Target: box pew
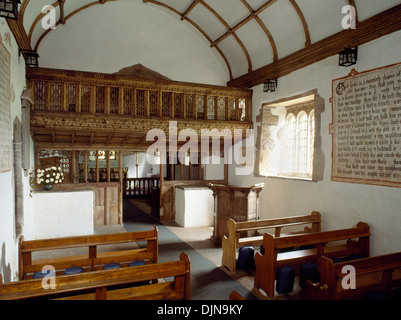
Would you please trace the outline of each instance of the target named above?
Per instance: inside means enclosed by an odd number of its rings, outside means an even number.
[[[310,280],[306,282],[305,292],[307,299],[314,300],[330,300],[353,299],[362,299],[372,292],[381,294],[388,299],[392,299],[393,289],[401,286],[401,253],[395,253],[386,255],[379,256],[350,261],[335,263],[330,259],[326,257],[322,257],[318,259],[318,268],[321,278],[320,283],[313,284]],[[348,268],[343,268],[350,266],[355,267],[355,278],[351,279],[355,282],[355,288],[349,288],[351,274]],[[343,286],[343,279],[345,283]]]
[[[30,300],[34,299],[45,300],[161,300],[190,300],[190,262],[188,257],[185,253],[181,253],[180,260],[162,263],[150,264],[139,266],[108,270],[101,270],[70,275],[55,276],[54,280],[55,284],[55,288],[43,288],[43,281],[51,284],[51,279],[32,279],[13,282],[4,284],[0,284],[0,300]],[[154,283],[149,282],[154,279],[164,279]]]
[[[158,231],[155,225],[151,230],[135,232],[129,232],[71,237],[25,241],[22,235],[19,240],[19,280],[30,279],[35,272],[40,272],[44,266],[49,265],[55,268],[58,276],[64,272],[64,270],[73,266],[83,268],[85,272],[98,270],[103,268],[103,266],[111,262],[120,263],[123,267],[136,260],[143,260],[147,263],[158,263]],[[80,248],[87,253],[42,259],[33,259],[33,253],[44,251],[70,249],[77,249]],[[98,252],[105,246],[112,246],[120,246],[121,249],[108,252]],[[146,247],[140,248],[135,244],[141,241],[146,241]]]
[[[348,257],[354,255],[369,256],[370,246],[370,228],[368,224],[361,222],[354,228],[314,233],[303,235],[294,235],[277,238],[270,234],[265,233],[263,237],[263,242],[265,249],[264,256],[256,252],[255,257],[256,272],[254,285],[258,289],[262,289],[270,299],[275,297],[275,288],[276,272],[280,267],[289,266],[295,267],[298,273],[300,265],[309,262],[316,262],[319,257],[324,256],[331,258],[339,258]],[[291,251],[284,252],[286,249]]]
[[[321,216],[319,212],[313,211],[310,215],[289,217],[242,222],[237,222],[232,219],[227,220],[227,224],[228,236],[223,236],[222,241],[222,247],[223,251],[222,260],[222,265],[230,270],[231,273],[236,274],[236,252],[240,247],[249,246],[260,246],[263,242],[263,235],[254,235],[257,231],[261,232],[268,231],[264,229],[274,229],[274,233],[275,237],[281,237],[283,228],[292,227],[302,225],[310,225],[299,231],[296,234],[304,233],[321,232]]]

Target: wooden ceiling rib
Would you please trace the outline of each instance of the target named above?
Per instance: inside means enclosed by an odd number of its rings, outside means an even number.
[[[29,30],[28,35],[29,42],[33,41],[32,40],[32,36],[35,29],[37,25],[43,18],[46,14],[42,12],[40,12],[37,16],[33,23],[32,24]],[[59,6],[59,2],[57,1],[53,3],[52,6],[56,8],[57,7]]]
[[[312,44],[311,33],[317,26],[306,19],[312,14],[320,14],[315,10],[300,6],[300,0],[288,0],[288,7],[281,7],[285,2],[274,0],[259,1],[258,7],[248,0],[240,0],[232,3],[236,7],[232,12],[241,11],[242,5],[246,10],[245,14],[236,21],[230,25],[224,11],[224,7],[211,0],[193,0],[188,2],[184,8],[179,8],[177,2],[172,1],[169,3],[165,0],[141,0],[145,3],[152,4],[170,11],[178,15],[180,20],[188,22],[203,36],[218,53],[226,65],[229,77],[228,86],[250,87],[263,83],[267,77],[277,77],[285,75],[306,65],[336,54],[335,50],[357,43],[365,43],[364,40],[356,41],[347,37],[340,38],[350,31],[360,37],[360,32],[352,30],[345,30],[341,35],[333,34],[318,42]],[[18,21],[7,19],[7,23],[14,34],[20,48],[29,50],[33,47],[37,52],[41,43],[52,30],[39,30],[40,21],[46,15],[41,12],[41,8],[37,1],[23,0],[20,6]],[[269,29],[273,27],[268,19],[269,13],[279,10],[286,10],[285,14],[291,14],[291,6],[300,21],[299,28],[306,39],[304,45],[298,49],[293,47],[287,56],[279,58],[279,52],[285,51],[282,46],[286,39],[280,39],[278,32],[272,33]],[[56,25],[64,24],[72,17],[78,13],[97,5],[113,2],[117,2],[120,0],[88,0],[76,6],[76,10],[70,9],[71,12],[65,12],[64,5],[68,5],[70,0],[53,0],[52,6],[59,10],[60,18]],[[379,31],[372,35],[375,30],[364,29],[369,36],[361,39],[375,39],[385,34],[399,30],[398,25],[394,27],[387,25],[384,30]],[[210,25],[208,20],[211,16],[217,19],[217,27],[221,22],[222,34],[212,36],[207,32]],[[254,25],[250,25],[252,21],[260,28],[263,43],[245,38],[254,36],[249,30],[256,30]],[[346,0],[345,3],[355,7],[356,13],[357,30],[366,25],[366,21],[359,22],[356,0]],[[28,26],[23,22],[27,12],[29,12],[33,20]],[[386,15],[394,11],[399,12],[399,5],[382,12]],[[267,46],[272,49],[272,54],[266,54],[267,58],[263,58],[265,54],[262,49]],[[200,21],[201,12],[197,10],[198,4],[204,8],[202,14],[208,13],[209,17],[205,15]],[[368,18],[370,28],[376,28],[376,23],[373,18]],[[37,11],[37,15],[32,17],[32,13]],[[230,37],[233,41],[223,41]],[[246,68],[240,65],[247,63]],[[292,28],[297,26],[296,20]],[[396,0],[392,3],[401,3]],[[383,4],[383,9],[388,5]],[[267,36],[263,40],[263,34]]]
[[[228,82],[228,86],[241,87],[252,87],[263,83],[267,77],[280,77],[324,59],[337,54],[347,46],[352,47],[359,46],[401,29],[401,5],[398,5],[388,10],[387,10],[359,23],[358,28],[354,29],[344,30],[322,40],[297,52],[252,72]]]
[[[225,27],[228,31],[227,32],[234,37],[234,38],[243,51],[246,57],[248,64],[248,72],[252,72],[252,63],[248,51],[243,43],[235,33],[235,30],[231,29],[229,25],[215,10],[204,1],[202,0],[196,0],[196,2],[201,4],[215,16]]]
[[[231,28],[227,26],[228,31],[217,39],[212,43],[212,47],[216,45],[232,34],[247,23],[252,20],[259,14],[265,10],[271,5],[277,1],[278,0],[269,0],[255,11],[252,10],[250,15],[238,23],[238,24]],[[253,8],[248,5],[244,5],[246,6],[248,10]],[[245,0],[241,2],[245,4]]]
[[[298,15],[300,19],[303,26],[305,37],[305,46],[307,46],[311,45],[311,41],[309,29],[304,15],[302,11],[298,5],[295,0],[290,0],[290,2],[294,8]]]

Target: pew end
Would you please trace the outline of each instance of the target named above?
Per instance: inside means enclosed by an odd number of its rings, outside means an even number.
[[[237,300],[235,301],[241,301],[246,299],[240,294],[236,291],[235,290],[231,292],[229,296],[229,300],[233,301]]]
[[[254,282],[255,288],[264,291],[268,298],[273,299],[275,295],[275,289],[276,273],[279,268],[286,266],[290,266],[295,268],[298,273],[301,267],[308,263],[316,263],[320,257],[327,257],[325,263],[332,263],[331,258],[338,258],[359,255],[369,257],[370,239],[370,231],[369,226],[365,223],[360,223],[354,228],[337,230],[298,235],[294,235],[282,237],[275,237],[267,232],[263,236],[263,244],[265,248],[265,255],[257,253],[255,257],[256,272]],[[327,288],[323,285],[328,285],[331,291],[331,286],[323,281],[321,287]],[[359,239],[356,241],[349,239]],[[315,287],[310,287],[311,291]]]
[[[369,299],[372,293],[379,294],[381,298],[391,299],[395,290],[401,286],[401,252],[397,253],[365,258],[355,260],[338,262],[335,263],[326,257],[322,257],[318,259],[318,267],[321,274],[321,283],[313,285],[308,281],[306,289],[306,298],[310,300],[335,300],[350,299],[354,300]]]
[[[232,219],[227,219],[227,235],[222,236],[222,247],[223,251],[222,260],[222,266],[226,267],[231,273],[236,274],[236,254],[238,249],[245,246],[259,246],[263,244],[263,234],[267,233],[267,230],[272,229],[272,233],[277,237],[282,237],[282,228],[295,228],[299,230],[293,230],[292,234],[301,234],[319,232],[321,229],[321,215],[318,211],[313,211],[308,215],[268,219],[262,220],[237,222]],[[310,225],[300,230],[298,227],[305,224]]]

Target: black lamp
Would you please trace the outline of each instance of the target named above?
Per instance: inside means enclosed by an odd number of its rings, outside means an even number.
[[[357,61],[358,49],[357,47],[353,48],[347,48],[343,51],[339,53],[339,66],[350,67],[348,66],[355,65]]]
[[[37,52],[33,50],[20,50],[20,53],[23,53],[25,60],[26,67],[35,68],[36,68],[40,65],[39,64],[38,60],[39,56]]]
[[[20,0],[0,0],[0,17],[17,20],[18,16],[18,4],[20,4]]]
[[[263,91],[266,92],[270,93],[275,91],[277,87],[277,78],[273,79],[269,79],[264,82],[264,86]]]

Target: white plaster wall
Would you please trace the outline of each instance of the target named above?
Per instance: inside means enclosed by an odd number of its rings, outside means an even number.
[[[244,186],[264,182],[265,186],[261,194],[261,218],[268,218],[307,214],[314,210],[320,211],[323,218],[323,230],[354,227],[360,220],[369,223],[371,227],[371,255],[377,255],[401,251],[401,189],[394,188],[335,182],[331,182],[331,167],[332,137],[329,133],[329,125],[332,121],[332,107],[329,100],[332,95],[332,80],[348,75],[352,68],[338,67],[338,56],[334,56],[325,60],[278,79],[278,90],[272,94],[263,93],[262,85],[254,87],[253,110],[255,129],[257,125],[255,119],[262,104],[268,102],[306,92],[312,89],[317,89],[319,94],[325,101],[325,110],[322,115],[321,135],[323,140],[321,145],[325,156],[324,173],[323,181],[313,182],[294,181],[285,179],[256,177],[252,174],[244,176],[235,175],[235,166],[230,166],[229,175],[229,184]],[[397,32],[378,40],[359,47],[358,65],[354,66],[356,70],[360,72],[400,62],[401,42],[401,32]]]
[[[78,70],[107,73],[114,73],[125,67],[140,63],[146,67],[158,72],[173,80],[221,85],[225,85],[229,78],[227,69],[224,62],[215,49],[211,49],[209,43],[191,26],[186,22],[181,22],[178,15],[172,14],[138,0],[122,0],[117,3],[110,2],[103,5],[97,5],[88,10],[84,10],[67,21],[65,25],[59,26],[46,37],[39,47],[40,63],[41,67]]]
[[[214,155],[210,156],[210,157],[206,158],[206,165],[204,166],[205,176],[205,180],[224,180],[224,173],[225,169],[224,164],[224,158],[218,157]]]
[[[94,191],[60,192],[44,192],[35,192],[33,196],[33,202],[34,212],[33,223],[34,227],[33,238],[38,239],[65,237],[85,235],[90,235],[94,233],[93,215],[94,201]]]
[[[13,171],[0,173],[0,203],[1,207],[0,214],[0,272],[3,276],[5,283],[17,278],[18,266],[18,250],[17,248],[18,240],[15,235],[14,200],[14,184]],[[3,44],[11,56],[11,75],[10,79],[11,95],[11,126],[17,116],[21,121],[21,102],[20,97],[24,89],[25,83],[25,63],[23,58],[19,58],[18,51],[18,47],[9,29],[5,19],[0,19],[0,35]],[[28,178],[23,176],[24,190],[24,217],[30,218],[30,200],[27,192]],[[29,228],[25,222],[24,232],[29,233]],[[9,136],[12,140],[13,133]]]
[[[160,174],[160,165],[158,164],[149,163],[146,158],[146,153],[138,153],[138,178],[147,178],[149,173],[155,175]],[[136,167],[136,154],[131,154],[123,158],[123,167],[128,167],[128,173],[127,178],[137,178]],[[152,154],[148,156],[153,158]]]
[[[190,187],[178,187],[175,192],[176,192],[175,202],[176,204],[176,221],[180,226],[187,227],[209,227],[213,226],[214,218],[214,202],[212,190],[208,188]]]

